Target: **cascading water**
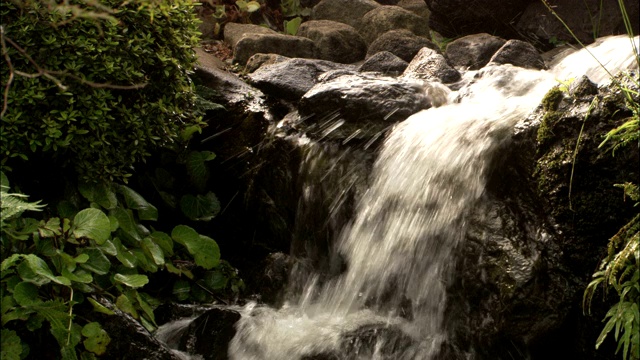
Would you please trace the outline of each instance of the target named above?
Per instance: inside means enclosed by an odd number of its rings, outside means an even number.
[[[237,360],[264,359],[433,359],[446,339],[443,315],[446,302],[446,284],[450,276],[452,254],[465,234],[465,214],[481,197],[494,155],[509,138],[514,125],[537,106],[546,92],[560,79],[567,79],[567,69],[571,70],[571,76],[586,74],[592,79],[601,80],[606,77],[595,61],[589,70],[581,67],[577,73],[576,67],[590,61],[591,55],[579,50],[559,63],[550,71],[529,70],[506,65],[490,65],[477,72],[466,74],[467,85],[449,95],[449,103],[417,113],[395,127],[386,140],[375,163],[369,188],[359,200],[354,218],[336,240],[340,254],[346,260],[347,268],[340,276],[326,281],[311,276],[296,303],[288,303],[279,310],[249,304],[244,308],[242,319],[236,324],[237,332],[229,348],[230,357]],[[621,49],[630,49],[628,37],[615,37],[589,47],[598,59],[614,58],[613,62],[602,61],[612,72],[629,66],[629,58],[620,56]],[[387,336],[370,336],[367,344],[354,338],[354,333],[367,328],[378,334],[389,328]]]

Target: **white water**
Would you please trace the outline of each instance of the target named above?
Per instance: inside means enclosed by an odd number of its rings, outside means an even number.
[[[527,70],[507,65],[486,67],[475,74],[473,84],[449,95],[450,102],[443,106],[421,111],[396,126],[386,140],[374,167],[371,186],[359,201],[355,217],[338,239],[339,249],[349,266],[339,278],[320,285],[317,278],[311,278],[297,304],[287,304],[280,310],[250,304],[245,308],[229,350],[231,360],[261,360],[300,359],[306,356],[334,351],[339,354],[343,335],[370,323],[397,327],[414,340],[415,345],[394,352],[393,359],[432,359],[445,339],[443,314],[446,301],[445,285],[451,275],[450,266],[453,251],[465,235],[465,214],[483,194],[490,164],[494,155],[509,138],[514,125],[537,106],[546,92],[561,79],[587,74],[590,78],[602,81],[607,75],[586,51],[577,51],[548,71]],[[614,72],[628,64],[628,57],[620,53],[629,48],[629,39],[619,37],[596,43],[591,52]],[[385,359],[381,343],[359,355],[349,354],[354,359]]]

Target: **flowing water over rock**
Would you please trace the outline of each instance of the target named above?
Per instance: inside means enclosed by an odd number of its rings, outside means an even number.
[[[549,71],[529,70],[508,65],[490,65],[464,75],[462,88],[448,95],[449,103],[416,113],[394,127],[381,148],[368,179],[369,185],[356,202],[354,217],[334,240],[335,256],[346,262],[346,269],[340,274],[329,279],[309,274],[300,293],[290,298],[280,310],[249,303],[240,312],[242,317],[236,325],[237,332],[229,346],[229,357],[236,360],[320,359],[436,359],[447,339],[444,315],[447,298],[446,287],[452,275],[452,257],[467,231],[468,213],[482,197],[495,155],[510,138],[515,124],[527,116],[541,101],[545,93],[559,80],[586,74],[597,82],[607,78],[590,55],[581,50],[569,56]],[[603,61],[612,73],[631,64],[616,52],[629,47],[629,39],[620,37],[597,42],[591,49],[598,59],[613,58],[612,62]]]

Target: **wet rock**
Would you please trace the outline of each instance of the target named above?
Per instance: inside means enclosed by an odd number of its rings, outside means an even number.
[[[259,53],[273,53],[294,58],[314,58],[318,51],[314,42],[308,38],[279,34],[255,34],[246,34],[241,37],[235,45],[233,55],[233,61],[242,64],[246,64],[247,60],[253,55]]]
[[[263,65],[269,65],[281,62],[285,60],[290,59],[288,57],[276,54],[264,54],[260,53],[254,55],[249,58],[245,67],[245,71],[249,73],[253,72]]]
[[[449,38],[478,33],[488,33],[507,38],[518,38],[519,36],[514,26],[527,5],[536,0],[476,0],[471,4],[465,0],[424,0],[431,11],[429,19],[429,25],[432,29]]]
[[[509,40],[491,57],[490,61],[499,64],[510,64],[525,68],[543,70],[541,69],[546,69],[545,63],[540,54],[534,46],[527,42],[519,40]]]
[[[395,76],[402,74],[407,67],[409,63],[388,51],[380,51],[370,57],[360,66],[359,71],[364,72],[378,72],[386,75]]]
[[[555,12],[559,15],[581,42],[586,43],[592,43],[596,37],[626,33],[619,7],[618,2],[614,0],[587,0],[578,2],[570,0],[556,0],[551,3]],[[559,20],[549,12],[541,1],[532,1],[523,11],[522,15],[516,23],[516,29],[529,39],[535,39],[541,47],[550,47],[561,41],[575,42],[573,37]],[[639,28],[638,20],[640,4],[636,1],[624,2],[634,34],[638,34]],[[597,13],[597,25],[584,19],[592,19]]]
[[[479,358],[500,358],[510,353],[529,353],[534,358],[563,358],[600,359],[593,347],[601,327],[599,317],[589,318],[582,315],[582,294],[598,261],[606,252],[607,239],[637,213],[631,204],[624,203],[613,185],[639,177],[637,149],[620,148],[614,157],[597,148],[605,132],[623,123],[630,113],[615,87],[596,89],[599,100],[592,107],[594,85],[583,79],[586,90],[583,96],[575,97],[556,88],[549,92],[538,109],[516,126],[513,139],[502,152],[503,156],[495,161],[484,199],[472,210],[465,242],[458,256],[456,271],[457,275],[449,290],[449,328],[455,343],[477,351]],[[575,143],[581,137],[577,163],[573,167]],[[573,180],[569,194],[570,175],[573,170]],[[593,307],[602,316],[607,311]]]
[[[170,360],[180,360],[180,358],[164,344],[156,339],[136,320],[128,314],[124,313],[113,304],[104,298],[95,299],[114,313],[113,315],[107,315],[103,313],[93,312],[89,314],[93,321],[98,321],[111,338],[103,358],[130,360],[147,359]]]
[[[323,60],[299,59],[290,59],[271,65],[263,66],[249,76],[251,83],[268,94],[278,98],[293,100],[298,100],[310,89],[317,83],[317,77],[321,74],[328,71],[338,69],[355,69],[355,66],[336,63]]]
[[[154,311],[155,320],[158,325],[162,325],[166,323],[184,318],[196,317],[211,308],[209,306],[185,304],[171,303],[165,303],[158,306]]]
[[[433,81],[439,81],[443,83],[452,83],[458,81],[461,77],[460,73],[449,65],[443,55],[435,50],[428,48],[422,48],[410,63],[402,76],[409,79],[417,79]]]
[[[455,67],[460,67],[467,68],[471,70],[476,70],[485,66],[490,60],[497,50],[501,48],[506,42],[504,39],[484,33],[467,36],[457,39],[448,44],[446,48],[445,55],[451,65]]]
[[[371,324],[362,326],[359,328],[343,335],[341,347],[341,352],[346,355],[343,359],[355,360],[363,357],[374,358],[374,354],[378,354],[384,359],[409,359],[412,351],[411,346],[415,341],[410,336],[403,332],[399,326],[386,324]]]
[[[416,35],[410,31],[405,29],[401,29],[399,30],[391,30],[383,34],[370,44],[367,53],[367,58],[372,56],[381,51],[387,51],[392,53],[407,62],[410,62],[414,57],[424,46],[432,49],[437,50],[437,46],[428,39],[424,37]]]
[[[587,77],[588,76],[584,76],[584,75],[572,82],[569,87],[569,94],[573,97],[579,98],[598,94],[598,86]]]
[[[380,6],[366,13],[362,19],[359,27],[357,28],[367,44],[371,44],[381,35],[391,30],[405,29],[410,31],[419,36],[429,37],[430,33],[429,28],[425,19],[409,11],[397,6]]]
[[[331,20],[347,24],[357,29],[359,28],[361,19],[367,12],[380,6],[378,3],[372,0],[321,0],[312,10],[311,18],[314,20]]]
[[[420,82],[386,77],[378,77],[364,73],[355,73],[350,75],[343,75],[318,84],[308,91],[301,99],[299,105],[299,111],[305,122],[319,125],[309,135],[322,138],[326,136],[333,138],[344,139],[349,137],[356,132],[362,136],[367,137],[382,131],[397,121],[403,120],[413,113],[430,106],[429,100],[426,96]]]
[[[325,60],[341,63],[353,63],[364,59],[367,49],[364,41],[356,29],[349,25],[334,21],[326,20],[311,20],[303,23],[298,30],[297,36],[306,37],[314,41],[318,49],[318,58]]]
[[[250,279],[256,284],[249,284],[260,297],[261,302],[271,305],[277,305],[281,304],[281,298],[287,285],[290,272],[294,264],[294,260],[287,254],[280,252],[270,254],[264,259],[256,270],[259,274],[254,275],[255,279]]]
[[[231,109],[247,112],[266,114],[268,111],[264,103],[264,94],[259,90],[249,85],[234,74],[227,71],[220,67],[225,65],[221,64],[218,58],[213,55],[206,52],[201,49],[195,49],[198,60],[196,67],[196,75],[203,85],[217,92],[217,99],[211,99]]]
[[[233,310],[220,308],[212,308],[193,320],[185,330],[184,328],[179,344],[178,349],[186,352],[190,354],[200,355],[205,360],[224,360],[228,359],[228,345],[236,332],[234,325],[241,317],[239,313]]]

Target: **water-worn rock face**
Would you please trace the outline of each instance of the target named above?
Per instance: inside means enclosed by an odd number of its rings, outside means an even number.
[[[381,51],[388,51],[399,57],[406,62],[410,62],[422,47],[426,47],[437,50],[437,46],[426,37],[419,36],[408,30],[404,29],[398,30],[391,30],[381,35],[374,41],[370,45],[367,54],[367,58]]]
[[[501,64],[510,64],[521,67],[532,69],[545,69],[546,66],[542,57],[535,47],[529,43],[519,40],[509,40],[500,48],[496,52],[491,58],[490,62]]]
[[[395,122],[406,119],[410,115],[422,109],[430,107],[430,103],[420,82],[383,77],[374,76],[364,73],[353,73],[340,76],[321,82],[309,90],[301,99],[299,105],[299,111],[306,123],[327,124],[317,130],[316,136],[345,139],[353,135],[358,138],[372,136],[389,127]]]
[[[354,69],[356,67],[323,60],[299,59],[291,59],[274,64],[261,67],[249,76],[251,83],[268,94],[271,94],[278,98],[282,98],[290,100],[298,100],[310,89],[318,82],[318,76],[330,70],[343,69]]]
[[[380,36],[390,30],[405,29],[409,30],[419,36],[430,37],[429,27],[423,18],[409,11],[397,6],[380,6],[366,13],[362,19],[359,27],[357,28],[363,37],[366,43],[370,44]]]
[[[403,78],[418,79],[441,82],[444,83],[452,83],[460,80],[461,76],[459,72],[449,65],[444,56],[437,51],[429,48],[422,48],[410,63],[403,73]]]
[[[599,332],[599,320],[604,313],[596,307],[592,318],[581,316],[582,293],[610,237],[634,215],[632,204],[623,201],[621,193],[613,184],[638,178],[638,151],[632,147],[620,148],[614,157],[598,146],[604,133],[623,122],[629,114],[617,86],[604,87],[594,94],[595,86],[584,79],[569,94],[556,89],[549,93],[536,113],[518,125],[514,139],[497,163],[483,203],[473,211],[470,228],[458,258],[457,277],[450,289],[450,327],[458,347],[481,349],[484,358],[493,358],[505,350],[527,352],[534,358],[575,358],[592,359],[607,358],[607,349],[596,353],[592,347]],[[575,161],[573,151],[580,136],[580,145]],[[585,127],[579,136],[583,121]]]
[[[504,39],[484,33],[465,36],[455,40],[448,44],[446,48],[445,55],[448,60],[453,66],[467,68],[471,70],[476,70],[481,68],[487,64],[498,49],[500,49],[506,42]]]
[[[331,20],[347,24],[357,29],[360,27],[360,22],[363,16],[368,12],[380,6],[381,5],[372,0],[321,0],[312,10],[311,18],[314,20]]]
[[[364,72],[378,72],[386,75],[397,76],[401,74],[408,67],[408,62],[407,62],[390,52],[386,51],[380,51],[370,57],[360,66],[359,71]]]

